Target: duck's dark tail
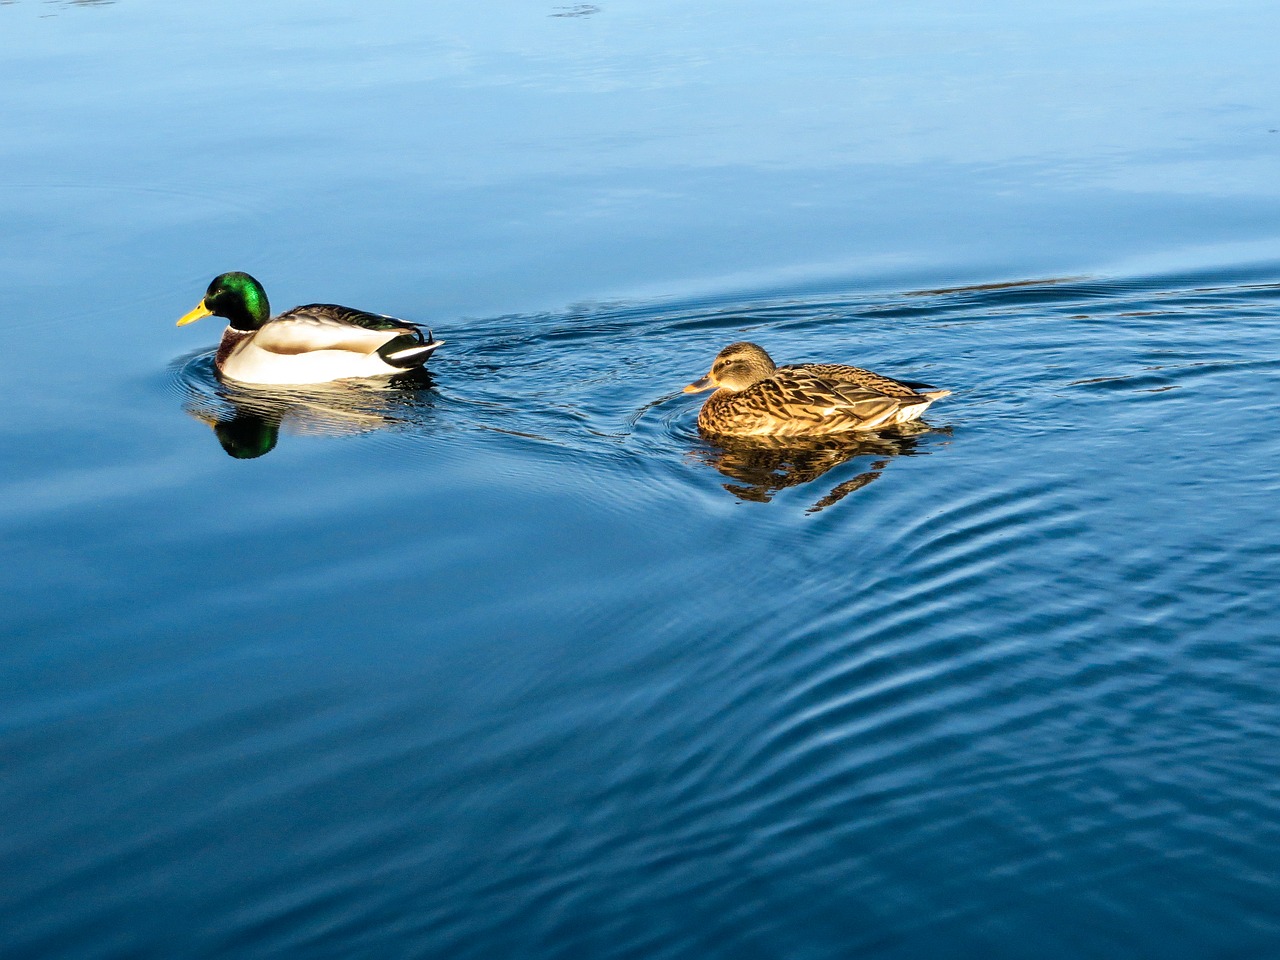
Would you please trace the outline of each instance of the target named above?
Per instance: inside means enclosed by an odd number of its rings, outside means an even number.
[[[436,349],[445,342],[434,338],[429,329],[424,337],[421,330],[415,330],[392,338],[380,347],[377,351],[382,360],[391,366],[407,370],[422,366]]]

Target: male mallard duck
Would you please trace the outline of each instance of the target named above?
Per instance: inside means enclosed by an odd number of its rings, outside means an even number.
[[[244,272],[229,272],[214,278],[200,304],[177,321],[179,327],[210,315],[225,317],[229,322],[215,357],[216,368],[227,378],[244,383],[266,385],[293,385],[400,374],[422,366],[441,343],[416,325],[398,319],[331,304],[300,305],[271,319],[267,296],[260,282]]]
[[[708,375],[684,388],[684,392],[693,393],[716,387],[699,412],[698,425],[704,432],[724,436],[752,436],[817,437],[852,431],[879,429],[918,419],[933,401],[950,394],[950,390],[934,390],[923,384],[903,382],[856,367],[821,363],[776,366],[766,351],[754,343],[740,342],[729,345],[718,354]]]

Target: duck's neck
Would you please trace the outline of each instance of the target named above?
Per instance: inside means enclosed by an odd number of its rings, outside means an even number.
[[[228,358],[238,344],[252,334],[253,330],[239,330],[230,325],[224,332],[215,357],[215,366],[220,367]]]

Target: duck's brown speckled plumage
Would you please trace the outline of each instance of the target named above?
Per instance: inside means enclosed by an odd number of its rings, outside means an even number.
[[[757,345],[743,342],[730,345],[721,352],[707,377],[686,388],[688,392],[718,386],[700,410],[697,424],[704,433],[722,436],[748,436],[817,437],[855,431],[875,430],[916,420],[933,401],[947,395],[951,391],[923,389],[858,367],[835,364],[800,364],[775,367],[767,353]]]
[[[842,383],[846,383],[876,391],[887,396],[906,398],[919,396],[918,391],[908,384],[863,368],[838,364],[813,363],[805,364],[785,365],[776,369],[775,375],[795,371],[801,371],[822,378]]]

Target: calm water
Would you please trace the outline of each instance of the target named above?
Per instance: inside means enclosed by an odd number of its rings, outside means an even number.
[[[1274,609],[1280,440],[1272,426],[1280,364],[1280,7],[1254,2],[1029,5],[697,3],[221,4],[122,2],[0,4],[0,543],[0,758],[0,957],[1269,958],[1280,956],[1280,634]],[[211,369],[217,322],[174,328],[218,271],[258,274],[277,307],[328,299],[423,321],[447,341],[424,382],[265,393],[220,385]],[[817,450],[721,449],[696,434],[697,399],[679,393],[727,342],[747,338],[786,361],[843,360],[954,389],[920,429]]]

